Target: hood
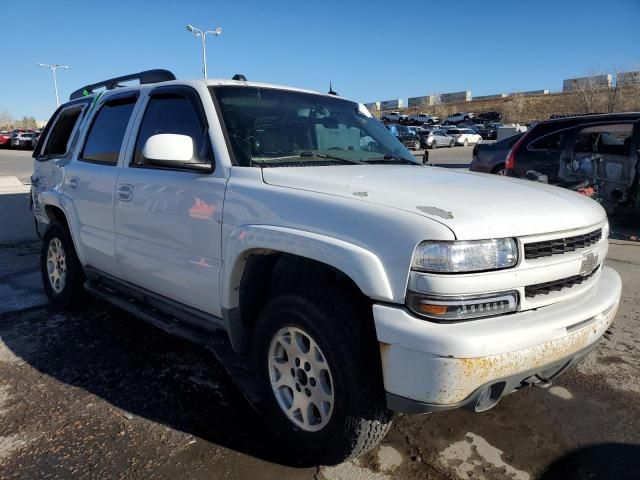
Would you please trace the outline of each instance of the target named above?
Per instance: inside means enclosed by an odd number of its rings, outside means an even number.
[[[500,176],[436,167],[424,167],[405,165],[353,165],[353,166],[285,167],[263,169],[263,178],[266,184],[327,194],[402,210],[435,220],[449,227],[459,239],[477,239],[507,237],[557,232],[594,225],[606,219],[606,213],[598,203],[584,196],[568,190],[536,182]]]

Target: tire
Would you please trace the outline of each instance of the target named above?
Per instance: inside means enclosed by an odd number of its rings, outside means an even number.
[[[453,148],[455,144],[455,141],[453,140],[451,140],[449,144],[449,148]]]
[[[430,147],[432,149],[436,149],[437,147],[437,141],[434,139],[431,144]]]
[[[278,295],[271,299],[260,314],[253,338],[254,363],[264,397],[264,415],[286,444],[282,447],[308,465],[334,465],[361,454],[376,446],[383,438],[391,427],[392,414],[386,407],[377,339],[373,327],[373,321],[366,308],[359,309],[338,292],[323,290]],[[304,409],[293,407],[293,400],[307,404]],[[272,387],[272,382],[281,382],[279,387]],[[302,417],[302,410],[308,413]]]
[[[465,138],[463,142],[463,146],[466,147],[468,146],[468,139]]]
[[[45,292],[51,304],[56,308],[62,310],[77,310],[85,306],[88,295],[84,288],[85,275],[76,253],[68,228],[55,219],[49,224],[43,237],[40,260],[42,279]]]
[[[506,174],[506,167],[504,163],[501,163],[492,169],[491,173],[493,174],[505,176]]]
[[[419,140],[417,140],[414,142],[414,146],[413,146],[416,151],[421,149],[421,145]]]

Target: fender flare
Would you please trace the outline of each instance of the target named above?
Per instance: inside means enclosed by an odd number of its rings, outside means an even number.
[[[73,205],[73,202],[65,196],[53,191],[48,191],[39,193],[39,202],[43,210],[48,206],[54,207],[62,211],[66,219],[72,241],[73,241],[77,257],[82,265],[86,265],[86,263],[82,250],[79,246],[80,224]]]
[[[335,268],[351,278],[364,294],[370,298],[383,301],[393,301],[393,295],[389,280],[382,263],[375,254],[357,245],[348,242],[312,232],[270,225],[242,225],[234,229],[227,241],[221,275],[221,304],[224,310],[233,309],[239,305],[239,286],[248,256],[273,251],[292,254],[321,262]]]

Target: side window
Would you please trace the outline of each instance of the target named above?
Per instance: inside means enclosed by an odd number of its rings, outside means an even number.
[[[151,136],[159,134],[179,134],[191,137],[194,145],[194,154],[193,163],[212,163],[212,150],[207,131],[207,126],[202,114],[196,108],[192,101],[184,95],[167,93],[153,95],[150,99],[143,117],[138,134],[133,161],[133,165],[144,165],[144,159],[142,153],[146,142]]]
[[[533,141],[528,147],[529,150],[537,150],[560,151],[567,134],[569,130],[564,130],[556,132],[550,133],[539,138]]]
[[[606,125],[590,126],[579,131],[573,147],[574,152],[579,153],[595,153],[615,155],[628,155],[630,152],[630,146],[633,124],[610,124]]]
[[[53,156],[62,156],[67,154],[70,137],[81,116],[84,105],[80,105],[63,110],[59,115],[53,127],[42,152],[42,156],[48,157]]]
[[[108,101],[100,108],[94,119],[87,136],[80,160],[110,165],[116,165],[122,145],[125,132],[135,104],[138,97],[128,97],[123,99]]]

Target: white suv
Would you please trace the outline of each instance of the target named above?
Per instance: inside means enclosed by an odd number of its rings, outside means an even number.
[[[208,346],[217,354],[245,394],[267,418],[293,456],[312,462],[334,464],[375,446],[387,432],[394,412],[430,412],[465,407],[479,412],[495,406],[503,396],[528,385],[548,382],[592,350],[615,317],[621,290],[620,276],[604,265],[609,227],[604,210],[595,201],[567,190],[524,180],[462,172],[421,165],[362,105],[332,95],[251,82],[227,80],[176,81],[170,72],[160,70],[112,79],[82,88],[54,113],[36,149],[32,191],[36,218],[47,225],[41,259],[44,288],[54,307],[75,308],[88,300],[87,291],[168,331]],[[115,88],[130,79],[139,79],[139,86]]]

